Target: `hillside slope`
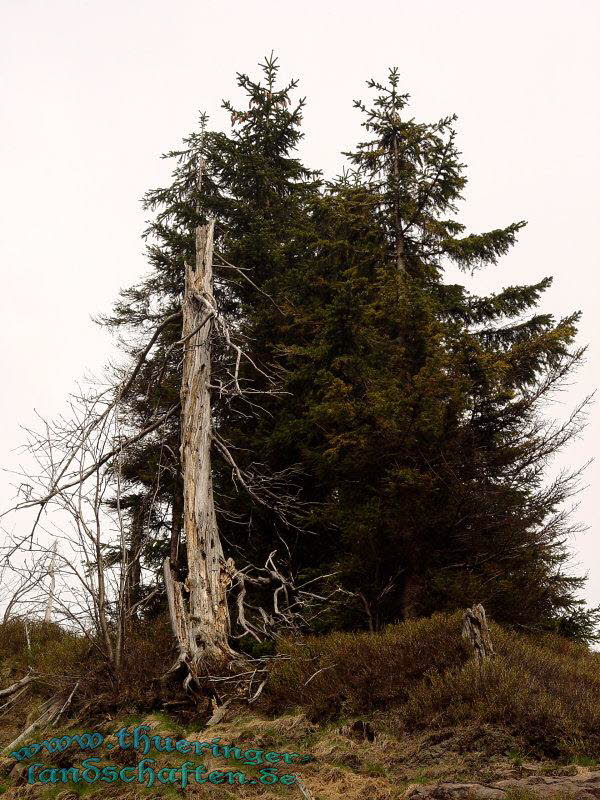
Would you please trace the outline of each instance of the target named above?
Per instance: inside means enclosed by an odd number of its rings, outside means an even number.
[[[56,754],[44,751],[20,763],[6,753],[0,765],[0,793],[7,798],[129,798],[181,796],[199,798],[252,798],[311,797],[315,800],[382,800],[413,797],[462,798],[470,796],[493,800],[508,796],[521,797],[573,795],[582,800],[600,795],[600,710],[600,655],[555,636],[529,637],[490,627],[497,656],[481,671],[460,637],[459,614],[403,623],[378,634],[336,634],[280,643],[279,656],[257,707],[233,706],[220,724],[206,729],[205,718],[184,708],[177,714],[149,708],[126,692],[121,701],[115,695],[112,709],[84,695],[54,731],[37,731],[22,744],[95,729],[105,737],[102,747],[91,754],[72,746]],[[207,749],[200,759],[177,752],[151,752],[155,769],[180,766],[188,758],[205,766],[207,771],[242,770],[248,780],[242,785],[217,780],[219,785],[190,783],[184,791],[175,782],[143,789],[138,783],[74,782],[27,785],[28,768],[35,762],[58,769],[81,768],[85,758],[100,757],[102,765],[135,766],[144,753],[118,747],[115,732],[142,724],[150,735],[191,743],[217,740],[252,752],[256,763],[244,764],[244,759],[215,757]],[[0,743],[4,748],[39,712],[54,684],[75,675],[77,665],[68,656],[76,647],[56,632],[45,647],[33,645],[26,658],[39,673],[44,663],[45,676],[0,713]],[[261,784],[258,779],[266,752],[291,754],[291,767],[280,761],[277,772],[299,775],[302,785]],[[6,646],[0,659],[2,686],[24,674],[24,653]],[[63,653],[62,673],[54,656]],[[80,680],[84,680],[84,668],[79,660]]]

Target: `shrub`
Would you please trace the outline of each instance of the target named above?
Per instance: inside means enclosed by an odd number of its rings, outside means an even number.
[[[267,696],[272,711],[299,705],[314,719],[386,709],[404,729],[473,723],[502,725],[521,738],[532,752],[553,758],[583,756],[600,758],[600,654],[553,634],[536,637],[510,632],[491,624],[491,634],[497,655],[481,668],[461,640],[461,614],[404,622],[376,634],[334,634],[281,644],[280,653],[284,658],[273,669]]]
[[[31,668],[38,677],[24,695],[25,702],[35,708],[37,702],[55,695],[58,690],[70,691],[77,682],[78,687],[71,706],[72,711],[85,707],[90,715],[100,710],[110,711],[128,707],[148,708],[156,701],[156,679],[162,675],[174,660],[172,636],[167,620],[158,618],[151,621],[138,623],[128,634],[120,675],[116,675],[103,655],[101,646],[92,638],[66,630],[57,625],[30,621],[26,631],[24,621],[12,620],[0,625],[0,688],[18,678]],[[22,713],[22,709],[15,707],[14,714]]]
[[[400,625],[390,626],[380,633],[336,633],[299,640],[287,640],[280,643],[279,654],[283,658],[276,663],[270,678],[268,696],[273,707],[286,708],[296,705],[304,706],[314,718],[344,713],[354,714],[405,701],[412,686],[429,670],[445,671],[466,663],[468,652],[461,638],[461,614],[437,615],[429,619],[411,620]]]

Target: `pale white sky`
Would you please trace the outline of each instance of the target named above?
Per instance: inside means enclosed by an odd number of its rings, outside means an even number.
[[[108,309],[119,288],[133,282],[146,268],[140,234],[145,220],[138,200],[145,190],[167,179],[167,165],[157,157],[193,128],[199,108],[208,111],[214,124],[227,125],[227,117],[219,109],[221,97],[237,98],[235,71],[249,72],[273,48],[280,57],[283,77],[298,76],[308,101],[303,155],[309,164],[334,174],[342,163],[339,152],[352,146],[360,133],[352,99],[366,95],[364,80],[385,75],[388,66],[398,65],[416,117],[430,119],[455,111],[459,116],[459,142],[470,173],[463,219],[475,229],[498,227],[523,217],[529,221],[518,245],[497,270],[478,278],[477,287],[490,288],[556,276],[543,307],[559,315],[578,308],[584,312],[580,341],[590,343],[588,362],[557,410],[563,411],[599,384],[598,231],[597,188],[600,184],[598,83],[600,56],[600,4],[594,0],[515,0],[327,1],[85,0],[0,0],[0,245],[2,341],[0,351],[0,465],[9,467],[17,461],[12,450],[24,439],[18,425],[34,423],[34,408],[47,415],[61,410],[65,396],[83,372],[99,370],[110,354],[110,342],[89,316]],[[600,540],[594,528],[600,485],[598,464],[590,468],[577,517],[593,527],[573,542],[577,562],[590,576],[586,597],[600,604]],[[563,456],[562,464],[580,463],[594,456],[600,430],[597,408],[585,436]],[[5,508],[11,495],[8,477],[0,473],[0,507]]]

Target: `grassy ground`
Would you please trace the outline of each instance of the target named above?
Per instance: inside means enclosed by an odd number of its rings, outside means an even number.
[[[289,660],[278,662],[272,676],[268,696],[273,711],[300,706],[314,719],[332,719],[338,716],[383,712],[391,729],[408,732],[474,723],[504,727],[526,744],[527,748],[540,757],[600,757],[600,654],[556,636],[530,637],[513,633],[491,625],[491,634],[497,656],[481,670],[460,638],[461,618],[459,614],[403,623],[378,634],[339,634],[284,643],[279,651],[289,656]]]
[[[42,703],[60,686],[88,675],[88,684],[73,712],[79,719],[64,721],[58,733],[96,729],[107,735],[123,726],[148,723],[156,734],[199,741],[215,737],[243,748],[309,754],[312,760],[295,766],[316,800],[390,800],[403,797],[412,786],[442,781],[489,783],[510,776],[571,774],[595,769],[600,760],[600,655],[555,637],[525,637],[491,626],[497,656],[481,671],[460,639],[460,614],[400,624],[378,634],[337,634],[281,643],[280,654],[258,709],[237,708],[218,726],[203,731],[202,719],[188,714],[171,715],[151,709],[158,696],[147,688],[160,664],[161,636],[154,637],[154,649],[142,668],[131,664],[131,680],[120,696],[110,696],[86,643],[52,628],[33,630],[29,649],[17,625],[0,631],[0,687],[10,684],[30,665],[44,677],[14,705],[0,711],[0,746],[4,746],[38,714]],[[123,784],[27,786],[25,768],[6,757],[0,764],[0,795],[8,800],[25,797],[70,800],[80,796],[103,798],[188,797],[200,800],[301,797],[297,786],[190,786],[185,792],[169,786],[146,790]],[[78,766],[88,754],[71,751],[33,759],[63,767]],[[107,763],[135,764],[135,754],[117,749],[101,754]],[[188,758],[179,753],[152,754],[159,766],[176,766]],[[241,769],[238,764],[203,756],[202,763],[214,770]],[[258,775],[258,766],[243,766],[250,777]],[[50,732],[30,737],[39,741]],[[528,800],[516,792],[513,800]]]

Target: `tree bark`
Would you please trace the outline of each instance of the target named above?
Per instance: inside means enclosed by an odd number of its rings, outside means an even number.
[[[180,549],[181,537],[183,526],[183,485],[180,473],[180,464],[178,461],[177,466],[178,471],[174,483],[172,504],[171,521],[170,552],[170,559],[172,567],[178,569],[180,564]]]
[[[222,667],[233,659],[234,654],[228,643],[230,621],[227,600],[227,589],[231,581],[233,561],[225,561],[217,526],[213,494],[211,460],[212,426],[210,387],[211,363],[211,337],[214,303],[212,292],[212,270],[214,221],[196,229],[196,259],[195,270],[186,264],[185,285],[182,307],[183,321],[182,339],[187,339],[184,354],[181,393],[181,465],[183,481],[183,529],[186,546],[187,578],[184,585],[178,581],[174,563],[165,564],[165,579],[172,625],[180,653],[180,661],[188,667],[189,679],[196,680],[208,670]],[[189,593],[185,603],[184,590]]]
[[[481,604],[477,604],[466,610],[463,615],[463,622],[462,635],[470,644],[474,651],[475,656],[480,664],[495,655],[492,644],[487,623],[485,611]]]

